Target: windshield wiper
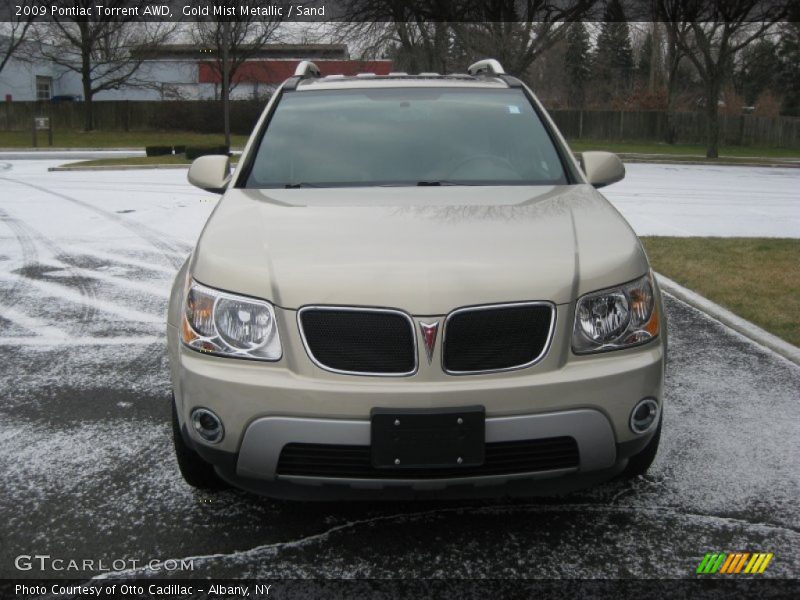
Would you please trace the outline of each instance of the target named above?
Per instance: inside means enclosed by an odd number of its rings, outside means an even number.
[[[424,180],[416,182],[416,186],[481,186],[492,185],[491,183],[481,182],[458,181],[448,180]]]
[[[373,183],[368,182],[325,184],[319,184],[302,182],[294,183],[287,183],[282,186],[286,189],[313,188],[344,187],[373,187],[383,187],[428,186],[474,186],[487,185],[483,183],[478,183],[443,180],[422,180],[415,183],[409,182],[408,183],[400,182]]]

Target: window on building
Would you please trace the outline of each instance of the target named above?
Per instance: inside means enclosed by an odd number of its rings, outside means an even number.
[[[38,101],[50,101],[52,97],[52,77],[36,76],[36,96]]]

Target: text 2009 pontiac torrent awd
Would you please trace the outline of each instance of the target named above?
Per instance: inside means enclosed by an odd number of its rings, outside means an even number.
[[[179,466],[188,484],[209,489],[226,483],[276,497],[311,498],[351,497],[370,498],[532,494],[576,488],[613,477],[644,474],[656,454],[661,429],[666,333],[660,294],[641,245],[629,225],[596,189],[624,177],[622,162],[612,154],[587,151],[577,163],[534,93],[492,59],[473,64],[466,75],[321,76],[316,65],[305,61],[271,98],[232,175],[227,156],[205,156],[192,163],[188,179],[198,187],[223,194],[173,287],[169,309],[168,338],[174,401],[174,439]]]

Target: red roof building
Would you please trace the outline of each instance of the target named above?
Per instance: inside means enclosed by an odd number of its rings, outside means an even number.
[[[293,74],[300,60],[270,59],[247,60],[240,65],[233,75],[232,81],[237,84],[242,83],[261,84],[267,86],[277,86]],[[392,71],[393,65],[392,60],[373,60],[367,61],[344,59],[335,60],[325,59],[314,59],[323,76],[332,74],[353,75],[361,73],[373,73],[377,75],[387,75]],[[198,63],[198,82],[202,84],[221,84],[221,76],[219,68],[216,64],[206,61]]]

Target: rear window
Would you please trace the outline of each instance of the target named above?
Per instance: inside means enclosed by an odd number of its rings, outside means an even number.
[[[555,147],[537,114],[521,89],[384,88],[293,92],[285,94],[280,101],[257,150],[245,186],[252,188],[316,186],[321,187],[387,185],[548,185],[568,183]]]

